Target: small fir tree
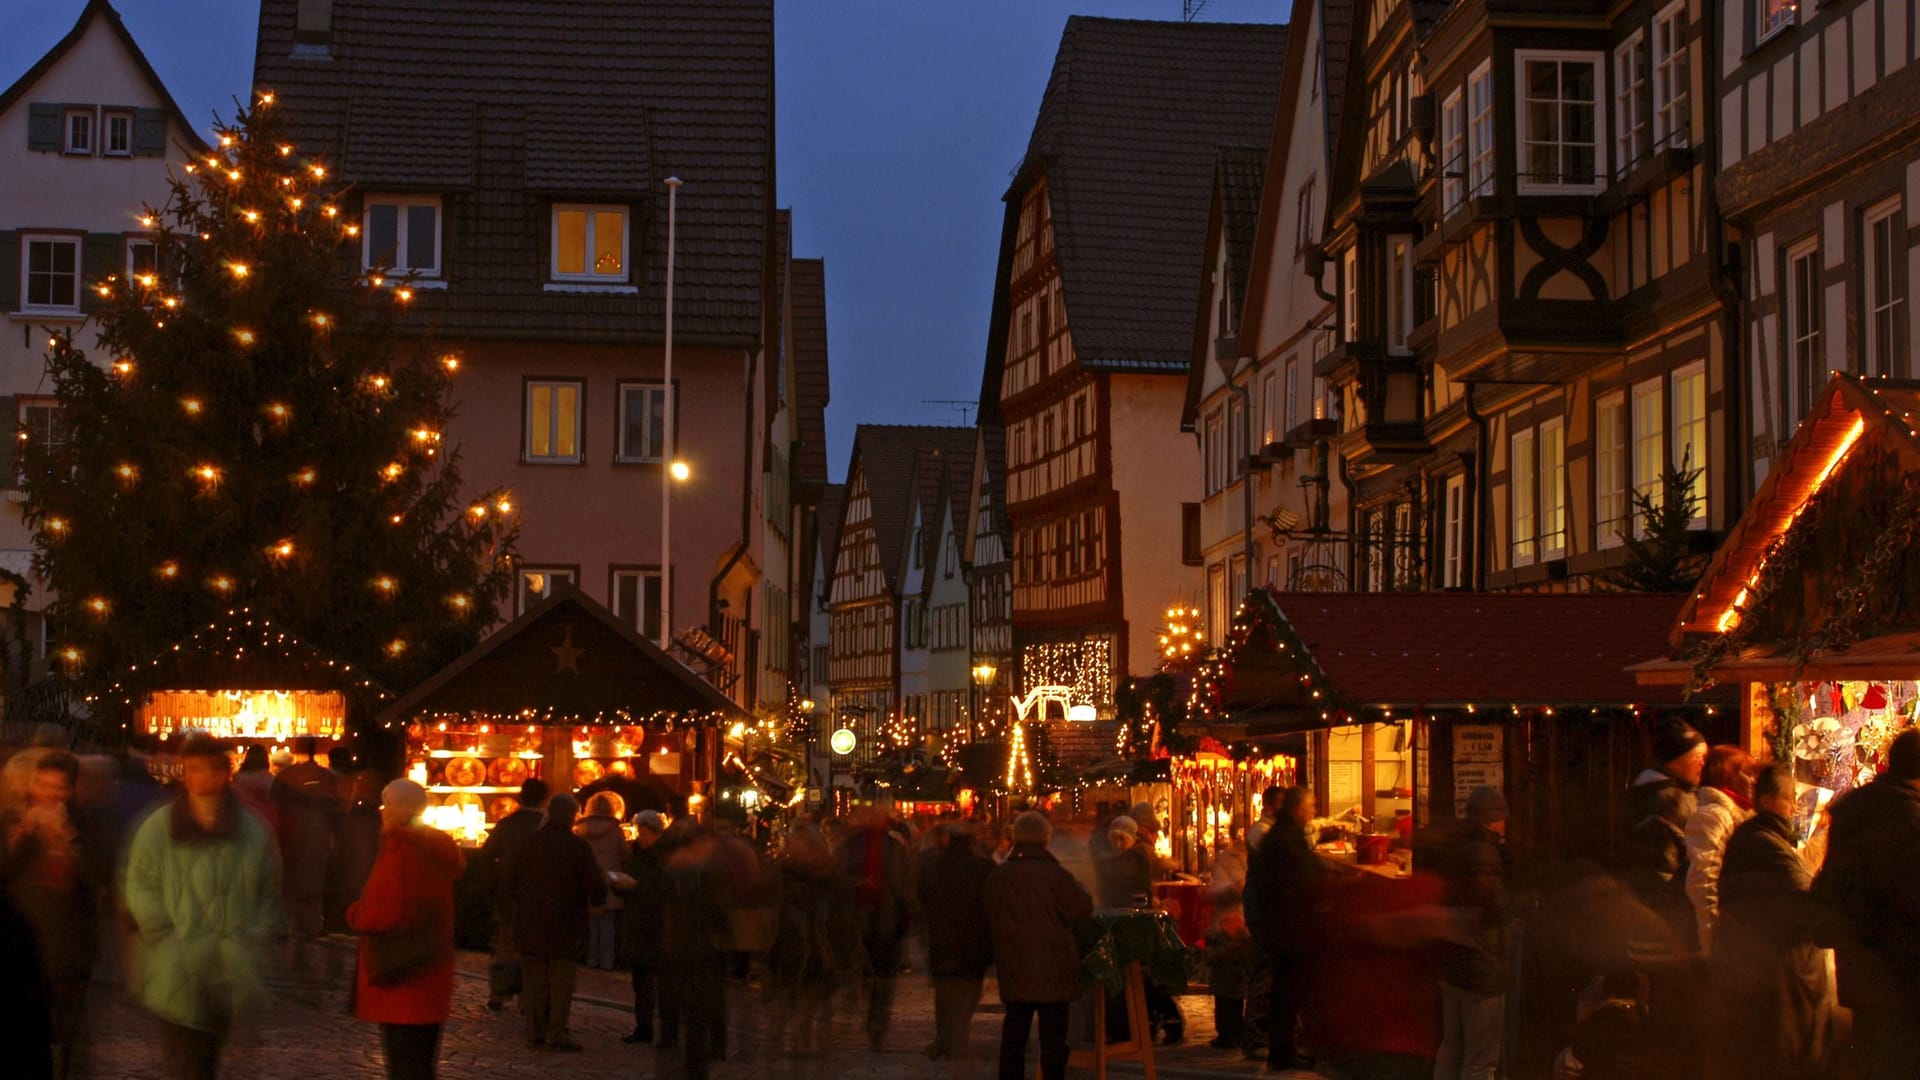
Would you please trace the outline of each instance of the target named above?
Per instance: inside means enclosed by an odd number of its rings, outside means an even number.
[[[99,296],[97,361],[66,333],[52,338],[47,369],[63,422],[57,437],[18,431],[26,516],[55,596],[48,613],[63,627],[60,664],[95,681],[112,678],[230,608],[246,605],[398,689],[411,684],[470,645],[493,621],[512,581],[513,507],[504,492],[462,501],[457,449],[443,442],[451,412],[446,392],[460,361],[396,333],[396,312],[413,298],[406,282],[359,276],[360,231],[324,164],[297,154],[268,94],[219,133],[219,146],[174,177],[164,209],[146,208],[142,224],[155,238],[155,266],[86,283]]]
[[[1627,562],[1609,575],[1608,582],[1621,590],[1643,592],[1679,592],[1693,587],[1699,575],[1699,560],[1694,549],[1692,524],[1700,507],[1696,486],[1703,469],[1692,466],[1690,450],[1677,466],[1669,465],[1664,471],[1658,499],[1653,490],[1633,490],[1630,495],[1634,519],[1641,525],[1637,531],[1622,531],[1621,538],[1628,554]]]

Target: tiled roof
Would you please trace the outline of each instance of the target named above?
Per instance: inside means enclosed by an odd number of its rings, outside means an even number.
[[[1078,360],[1092,369],[1185,372],[1190,352],[1193,298],[1197,295],[1216,146],[1258,143],[1269,135],[1286,49],[1287,28],[1283,25],[1133,21],[1074,16],[1068,20],[1019,176],[1007,198],[1014,203],[1043,175],[1046,180],[1067,312]]]
[[[421,293],[413,308],[444,334],[621,341],[656,340],[662,335],[668,175],[679,175],[675,332],[682,343],[745,346],[760,342],[773,216],[773,6],[771,0],[693,0],[672,4],[626,0],[334,0],[329,59],[293,59],[296,0],[262,0],[255,84],[275,91],[301,150],[332,157],[348,182],[441,192],[446,206],[443,261],[450,287]],[[556,197],[633,204],[633,295],[547,294],[548,201]]]
[[[793,475],[799,480],[826,481],[829,458],[826,442],[825,410],[830,400],[830,378],[824,264],[820,259],[793,259],[791,266],[791,312],[795,373],[798,401],[794,403],[798,444],[793,463]]]
[[[1245,295],[1258,220],[1267,160],[1267,150],[1259,147],[1243,146],[1220,146],[1216,152],[1216,173],[1221,203],[1223,238],[1227,252],[1229,293],[1236,311],[1241,309]]]
[[[1292,593],[1258,589],[1252,603],[1271,601],[1307,651],[1307,668],[1259,634],[1233,655],[1226,697],[1228,711],[1302,708],[1302,672],[1329,691],[1312,709],[1331,699],[1360,707],[1620,705],[1681,700],[1679,687],[1641,688],[1626,668],[1664,654],[1668,627],[1680,607],[1682,596],[1659,594],[1411,593]]]
[[[840,533],[844,522],[846,487],[845,483],[828,483],[823,486],[816,516],[817,552],[822,553],[825,578],[815,583],[816,591],[823,594],[830,588],[832,580]]]
[[[936,450],[944,454],[971,453],[974,431],[971,427],[916,425],[889,425],[861,424],[856,429],[852,460],[864,474],[879,553],[890,589],[898,589],[898,573],[911,525],[911,510],[921,494],[916,487],[916,465],[923,451]]]
[[[1324,99],[1326,114],[1326,143],[1330,151],[1339,130],[1347,83],[1347,70],[1352,44],[1355,0],[1322,0],[1323,29],[1320,54],[1324,83]]]
[[[957,436],[921,448],[916,463],[916,484],[923,530],[917,541],[922,544],[929,571],[923,576],[923,593],[930,592],[934,578],[932,568],[940,556],[939,543],[943,509],[952,511],[957,529],[966,525],[965,506],[978,439],[974,428],[964,428],[965,440]]]

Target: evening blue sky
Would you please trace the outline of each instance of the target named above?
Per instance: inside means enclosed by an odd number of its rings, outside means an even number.
[[[843,473],[855,423],[958,423],[960,412],[926,400],[978,398],[1004,192],[1029,134],[1065,19],[1073,13],[1177,20],[1182,0],[784,0],[776,14],[778,182],[780,203],[794,210],[797,255],[826,259],[832,377],[828,452],[836,479]],[[256,30],[258,0],[116,0],[117,9],[191,121],[205,129],[216,109],[225,115],[249,81]],[[86,0],[5,0],[7,33],[0,37],[0,87],[9,84],[72,27]],[[1288,0],[1210,0],[1202,16],[1208,20],[1277,21],[1287,18]]]

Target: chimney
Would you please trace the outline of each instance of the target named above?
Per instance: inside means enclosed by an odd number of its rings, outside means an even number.
[[[296,0],[296,22],[294,51],[296,55],[326,55],[331,38],[331,27],[333,16],[333,0]]]

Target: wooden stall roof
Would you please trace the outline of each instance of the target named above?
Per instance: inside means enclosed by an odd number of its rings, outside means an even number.
[[[1639,686],[1627,668],[1660,653],[1680,597],[1668,594],[1396,593],[1289,593],[1263,588],[1248,598],[1251,631],[1229,651],[1221,704],[1229,718],[1247,723],[1251,731],[1307,730],[1343,720],[1374,719],[1352,710],[1522,706],[1621,706],[1681,703],[1678,688]],[[1730,689],[1697,699],[1715,703],[1732,700]]]
[[[583,717],[629,714],[636,720],[658,713],[718,713],[745,717],[741,709],[726,696],[575,587],[555,583],[553,593],[382,712],[379,722],[386,723],[418,715],[469,712],[504,714],[530,710],[540,715]]]

